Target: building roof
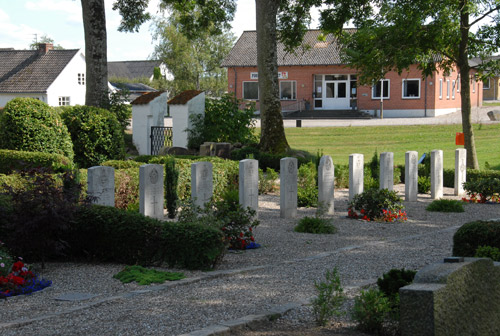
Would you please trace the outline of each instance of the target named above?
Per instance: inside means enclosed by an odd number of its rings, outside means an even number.
[[[44,93],[62,71],[78,52],[78,49],[66,50],[49,50],[45,53],[35,50],[10,50],[0,49],[0,92],[5,93]]]
[[[202,93],[204,91],[192,90],[188,90],[179,94],[168,101],[169,106],[170,105],[183,105],[187,104],[190,100]]]
[[[278,41],[277,50],[278,66],[305,65],[336,65],[343,64],[341,57],[341,47],[338,42],[337,38],[330,34],[326,35],[324,41],[321,41],[317,38],[321,35],[321,30],[308,30],[304,36],[303,45],[306,48],[299,48],[296,53],[287,53],[282,43]],[[246,66],[253,67],[257,66],[257,36],[256,31],[244,31],[228,55],[223,61],[221,67],[241,67]],[[354,29],[346,29],[348,32]]]
[[[154,61],[128,61],[112,62],[108,62],[108,77],[126,78],[131,79],[144,78],[142,77],[150,78],[153,76],[155,67],[160,67],[161,61]]]
[[[131,102],[132,105],[142,105],[147,104],[164,93],[166,92],[164,91],[156,91],[152,92],[149,92],[141,95]]]

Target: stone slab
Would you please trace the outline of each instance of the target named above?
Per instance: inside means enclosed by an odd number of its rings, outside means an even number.
[[[82,301],[91,299],[98,296],[97,294],[86,293],[76,292],[68,292],[54,298],[54,300],[59,301]]]

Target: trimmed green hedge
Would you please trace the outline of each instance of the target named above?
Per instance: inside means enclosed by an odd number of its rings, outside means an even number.
[[[78,259],[82,258],[95,261],[148,265],[165,262],[171,267],[177,267],[191,269],[212,269],[222,258],[226,249],[223,233],[219,230],[196,223],[181,224],[168,222],[163,222],[135,213],[123,211],[112,207],[96,206],[80,207],[76,215],[76,222],[72,224],[68,242],[71,249],[71,255]]]
[[[231,151],[231,159],[237,161],[245,159],[250,155],[255,159],[259,161],[259,168],[265,171],[267,168],[271,168],[279,173],[280,167],[280,159],[287,157],[296,157],[298,161],[299,168],[302,164],[306,164],[311,161],[312,157],[307,158],[300,155],[294,155],[294,153],[271,154],[259,151],[259,149],[254,146],[249,146],[236,150]]]
[[[101,163],[102,166],[109,166],[118,169],[139,168],[140,166],[145,164],[146,163],[129,160],[125,160],[127,161],[119,160],[111,160]]]
[[[56,172],[62,172],[72,167],[72,161],[64,155],[39,152],[32,152],[12,150],[0,149],[0,174],[9,174],[16,170],[31,169],[31,168],[42,167],[50,168]]]
[[[454,235],[453,240],[453,256],[474,257],[476,250],[479,246],[488,246],[500,248],[500,221],[475,221],[464,224],[460,227]]]

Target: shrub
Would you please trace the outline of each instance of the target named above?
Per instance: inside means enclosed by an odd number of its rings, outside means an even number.
[[[120,209],[134,211],[139,211],[139,172],[135,169],[124,169],[120,170],[115,170],[115,207]]]
[[[13,262],[13,258],[4,246],[3,242],[0,241],[0,277],[2,276],[6,276],[10,273]]]
[[[473,257],[475,254],[478,247],[485,246],[500,248],[500,221],[474,221],[462,225],[453,236],[453,256]]]
[[[121,271],[112,277],[119,280],[123,283],[129,283],[134,281],[141,285],[149,285],[152,283],[163,283],[166,281],[172,281],[179,280],[185,278],[184,273],[170,272],[160,271],[153,269],[148,269],[138,265],[131,266],[127,266]]]
[[[196,223],[180,223],[162,222],[152,218],[146,217],[138,213],[128,212],[111,207],[99,206],[95,205],[90,207],[79,207],[68,240],[71,251],[73,257],[96,261],[148,265],[165,262],[172,267],[184,267],[190,269],[206,269],[213,268],[222,258],[225,250],[225,246],[222,233],[218,230]]]
[[[349,186],[349,169],[348,165],[339,165],[335,166],[335,187],[338,188],[348,188]]]
[[[108,166],[112,167],[116,169],[120,169],[137,168],[138,168],[145,163],[141,162],[138,162],[133,160],[109,160],[101,163],[102,166]]]
[[[7,103],[0,117],[0,148],[22,151],[33,152],[40,152],[58,154],[68,157],[70,160],[73,159],[73,145],[67,128],[62,121],[58,113],[47,104],[36,99],[28,98],[15,98]]]
[[[122,88],[115,92],[110,92],[110,99],[109,103],[108,110],[115,115],[123,130],[125,130],[130,124],[130,120],[132,116],[132,105],[128,104],[128,100],[130,93],[127,89]]]
[[[481,178],[476,180],[470,180],[464,183],[464,188],[469,196],[471,201],[476,202],[484,203],[491,200],[496,202],[498,199],[498,195],[500,192],[500,178]]]
[[[489,258],[493,260],[494,261],[500,261],[500,249],[495,247],[487,246],[479,246],[476,250],[475,257],[478,258]]]
[[[376,149],[372,158],[368,164],[370,175],[373,179],[377,179],[379,178],[380,170],[380,163],[379,156]]]
[[[279,174],[277,172],[270,168],[268,168],[264,173],[262,169],[259,169],[259,194],[267,194],[273,192],[277,189],[277,185],[276,181],[279,177]]]
[[[175,158],[169,158],[165,164],[165,178],[164,182],[165,186],[165,196],[167,213],[169,218],[175,218],[177,211],[178,194],[177,193],[179,172],[175,165]]]
[[[64,121],[70,132],[75,150],[75,162],[82,168],[86,168],[99,165],[103,162],[112,159],[123,159],[125,154],[124,151],[124,142],[123,131],[115,115],[108,111],[103,109],[90,106],[76,106],[64,109],[62,116]]]
[[[50,169],[57,173],[66,171],[72,168],[72,163],[70,159],[62,155],[40,152],[31,152],[11,150],[6,150],[0,149],[0,174],[10,174],[14,171],[19,170],[28,170],[34,168],[42,167]]]
[[[314,282],[314,286],[318,294],[319,295],[312,300],[313,312],[316,322],[320,325],[326,325],[327,321],[332,317],[342,315],[340,308],[345,298],[341,284],[337,268],[335,268],[331,271],[327,271],[326,276],[326,282]]]
[[[317,216],[313,217],[309,217],[307,216],[300,219],[298,225],[294,229],[295,232],[307,233],[320,234],[332,234],[336,233],[337,229],[332,225],[331,220]]]
[[[355,298],[352,316],[354,320],[358,322],[360,331],[361,330],[368,333],[373,333],[380,334],[383,329],[384,321],[390,316],[391,310],[391,304],[389,300],[381,291],[374,289],[370,289],[366,291],[362,290],[360,296]]]
[[[417,180],[418,186],[418,193],[425,194],[430,192],[431,186],[431,181],[429,177],[427,176],[418,176],[418,182]]]
[[[367,220],[377,220],[390,222],[399,220],[402,221],[406,220],[406,213],[401,199],[395,191],[390,191],[387,189],[371,189],[363,192],[363,193],[355,195],[353,199],[349,204],[348,211],[348,216],[352,218],[359,218]],[[360,211],[359,215],[356,211]]]
[[[199,148],[202,143],[207,141],[214,142],[244,143],[242,144],[255,143],[257,140],[254,130],[254,118],[255,105],[249,105],[241,111],[238,107],[241,102],[231,94],[224,94],[220,99],[206,98],[205,103],[205,114],[196,114],[189,117],[193,127],[187,130],[188,134],[188,148],[194,149]]]
[[[463,205],[461,201],[453,200],[442,199],[438,200],[435,200],[426,207],[427,212],[428,211],[445,212],[463,212],[465,211]]]
[[[231,153],[231,159],[239,161],[247,158],[250,156],[259,161],[259,168],[265,171],[270,168],[276,171],[280,171],[280,159],[287,157],[293,157],[297,158],[299,167],[304,164],[308,164],[314,156],[305,154],[302,152],[292,151],[292,150],[286,153],[274,154],[267,153],[259,151],[256,145],[254,146],[247,146],[237,150],[233,150]]]
[[[382,293],[386,296],[391,299],[398,295],[400,288],[412,283],[415,276],[417,272],[413,270],[408,270],[404,269],[392,269],[388,272],[384,273],[382,277],[377,279],[377,283],[378,287]]]
[[[301,165],[298,170],[298,180],[297,201],[299,207],[316,207],[318,203],[318,189],[316,184],[317,178],[317,173],[316,166],[312,161],[307,164]]]

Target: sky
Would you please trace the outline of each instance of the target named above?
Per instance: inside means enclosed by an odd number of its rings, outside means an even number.
[[[55,45],[60,45],[66,49],[84,49],[84,34],[80,0],[0,0],[0,48],[29,49],[30,44],[34,41],[36,36],[40,37],[46,35],[54,40]],[[112,10],[113,0],[105,0],[107,25],[108,61],[141,60],[149,59],[154,50],[155,43],[152,39],[151,25],[149,21],[142,25],[138,33],[121,33],[117,31],[121,18],[118,12]],[[233,34],[238,38],[244,30],[255,30],[255,0],[237,0],[237,11],[232,26]],[[148,11],[153,15],[160,15],[158,8],[159,0],[150,0]],[[315,20],[310,28],[316,28]],[[312,18],[318,17],[316,11]]]

